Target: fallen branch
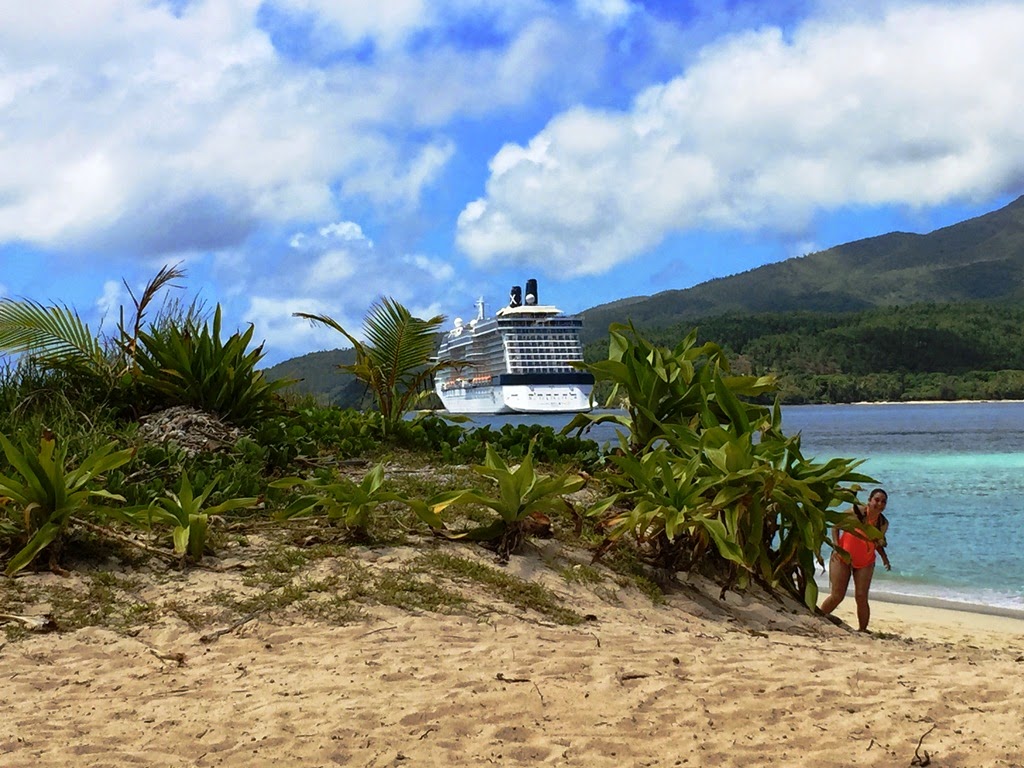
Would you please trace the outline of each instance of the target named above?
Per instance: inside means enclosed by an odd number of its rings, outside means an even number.
[[[150,554],[155,555],[173,564],[180,562],[181,558],[169,550],[165,550],[145,544],[125,535],[117,533],[111,530],[78,518],[73,518],[73,521],[84,528],[100,535],[140,549]]]
[[[183,666],[186,664],[187,658],[183,652],[162,653],[153,648],[148,648],[150,653],[162,661],[167,662],[174,662],[179,666]]]
[[[58,630],[58,626],[52,615],[48,613],[40,616],[7,614],[0,614],[0,622],[17,622],[30,631],[41,632],[49,632]]]
[[[389,625],[384,627],[369,631],[359,636],[362,638],[375,634],[388,631],[392,631],[397,629],[397,627],[393,625]]]
[[[224,635],[234,631],[240,627],[256,618],[263,609],[261,609],[251,613],[235,622],[227,627],[204,634],[198,639],[204,644],[212,642]]]
[[[524,683],[533,682],[528,678],[511,678],[505,677],[503,673],[500,672],[496,674],[496,679],[503,682],[512,683]]]
[[[620,682],[623,682],[631,680],[642,679],[647,678],[652,676],[646,673],[623,673],[620,677]]]
[[[535,682],[532,683],[540,699],[542,706],[542,708],[545,704],[544,698],[539,688]]]

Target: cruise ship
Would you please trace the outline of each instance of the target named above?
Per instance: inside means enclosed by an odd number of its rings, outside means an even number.
[[[494,318],[486,318],[483,298],[477,301],[477,317],[465,324],[461,318],[455,318],[454,328],[445,334],[438,351],[438,358],[457,361],[463,364],[435,375],[435,390],[448,412],[464,414],[531,413],[567,413],[589,411],[594,378],[590,373],[578,370],[572,364],[582,360],[581,318],[566,315],[556,307],[539,304],[536,279],[526,281],[525,297],[520,286],[512,286],[509,304],[496,312]]]

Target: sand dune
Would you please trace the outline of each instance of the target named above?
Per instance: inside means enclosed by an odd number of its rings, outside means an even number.
[[[411,614],[391,608],[374,608],[367,620],[345,626],[254,620],[211,640],[173,618],[140,629],[134,638],[97,628],[32,636],[0,646],[0,680],[5,704],[0,726],[0,766],[485,766],[912,766],[1020,766],[1024,691],[1024,621],[875,602],[874,635],[862,635],[789,608],[731,595],[725,601],[687,589],[657,606],[627,589],[601,594],[562,583],[556,587],[593,621],[571,628],[499,609],[468,615]],[[849,621],[852,599],[837,612]]]

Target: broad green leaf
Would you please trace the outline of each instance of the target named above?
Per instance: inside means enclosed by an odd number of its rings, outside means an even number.
[[[8,564],[5,572],[6,576],[11,576],[24,568],[32,562],[39,552],[55,540],[60,534],[63,527],[51,522],[45,522],[34,534],[25,547],[18,551]]]

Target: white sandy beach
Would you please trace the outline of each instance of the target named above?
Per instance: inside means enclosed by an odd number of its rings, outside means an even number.
[[[141,627],[134,637],[103,629],[35,635],[0,645],[0,675],[6,712],[0,723],[1,766],[401,766],[818,766],[1024,766],[1020,743],[1024,710],[1024,620],[874,601],[873,635],[861,635],[794,608],[686,589],[657,606],[631,589],[589,590],[534,570],[529,558],[514,558],[509,568],[547,584],[594,620],[571,628],[494,605],[473,615],[412,614],[380,606],[355,625],[331,626],[307,620],[251,621],[209,642],[176,618]],[[226,575],[197,572],[189,577],[191,588]],[[849,598],[836,613],[851,621],[854,605]]]

